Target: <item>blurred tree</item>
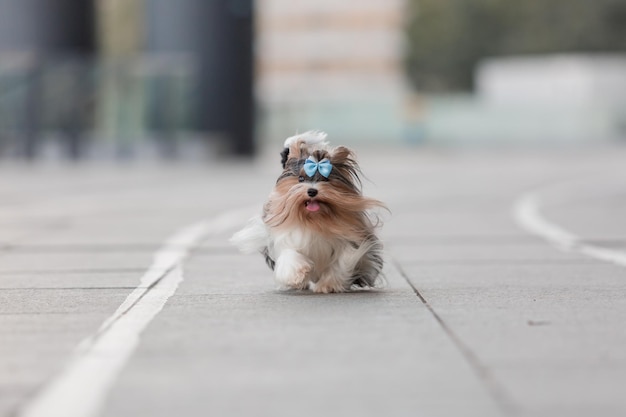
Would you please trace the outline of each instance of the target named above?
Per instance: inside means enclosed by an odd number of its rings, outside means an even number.
[[[409,21],[407,28],[408,48],[406,62],[406,69],[413,86],[421,91],[439,91],[470,90],[472,86],[472,75],[475,65],[481,58],[494,56],[564,52],[626,52],[626,0],[528,0],[513,2],[509,0],[410,0]]]

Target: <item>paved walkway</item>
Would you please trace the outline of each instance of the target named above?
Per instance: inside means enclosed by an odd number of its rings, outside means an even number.
[[[0,166],[0,416],[396,416],[624,416],[626,409],[626,150],[532,153],[461,153],[412,149],[383,150],[359,149],[366,176],[366,193],[386,201],[392,211],[381,233],[387,248],[386,290],[330,295],[276,291],[262,257],[240,255],[226,242],[231,233],[260,207],[279,171],[278,161],[215,163],[205,167],[94,166],[56,167]]]

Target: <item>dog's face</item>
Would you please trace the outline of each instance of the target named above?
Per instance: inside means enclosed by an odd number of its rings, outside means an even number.
[[[362,236],[365,210],[380,204],[375,200],[363,197],[361,193],[360,169],[351,150],[342,146],[336,148],[318,147],[311,147],[303,141],[297,141],[281,153],[283,170],[265,207],[264,220],[270,227],[303,227],[312,229],[323,234],[345,234],[349,237],[353,237],[355,233]]]

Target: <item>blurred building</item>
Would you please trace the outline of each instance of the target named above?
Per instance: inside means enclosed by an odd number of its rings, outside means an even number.
[[[209,142],[210,148],[237,154],[252,155],[255,148],[253,82],[253,0],[218,0],[214,1],[194,0],[98,0],[99,12],[101,51],[109,66],[106,92],[108,105],[104,112],[108,128],[121,130],[121,137],[135,137],[134,142],[147,135],[151,136],[161,149],[179,153],[185,149],[192,153],[203,152],[188,145]],[[128,112],[135,114],[131,118],[127,117]]]
[[[0,0],[0,156],[46,157],[50,150],[75,157],[139,156],[152,153],[168,157],[180,156],[183,151],[195,156],[210,148],[250,156],[254,151],[253,50],[253,0],[84,0]]]
[[[404,47],[404,13],[406,4],[404,0],[364,0],[347,2],[328,0],[297,2],[286,0],[257,0],[256,5],[258,18],[256,51],[257,65],[257,97],[262,117],[262,135],[269,140],[277,142],[293,133],[310,129],[323,129],[339,141],[362,140],[396,140],[401,137],[403,101],[406,89],[403,67]]]
[[[45,0],[0,0],[0,155],[10,153],[33,158],[43,145],[42,129],[53,133],[66,153],[75,157],[80,153],[82,132],[86,127],[87,122],[84,110],[89,100],[87,73],[87,62],[95,51],[95,38],[93,29],[95,18],[93,3],[64,0],[53,1]]]

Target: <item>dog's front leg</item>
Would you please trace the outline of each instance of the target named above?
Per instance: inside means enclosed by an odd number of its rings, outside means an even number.
[[[308,276],[313,267],[312,261],[300,253],[292,249],[286,249],[281,252],[276,261],[275,268],[275,278],[278,284],[293,289],[307,289],[309,280]]]
[[[342,265],[337,265],[335,264],[322,273],[319,279],[314,283],[312,283],[310,288],[313,292],[320,293],[337,293],[349,291],[351,286],[350,277],[350,272],[345,269]]]

